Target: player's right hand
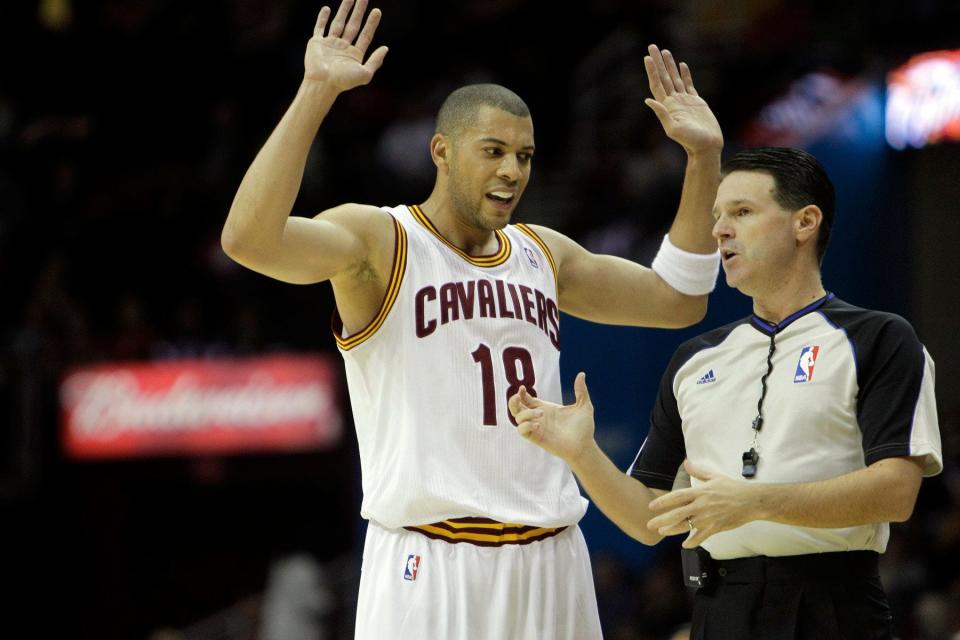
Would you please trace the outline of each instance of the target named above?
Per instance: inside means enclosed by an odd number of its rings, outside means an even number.
[[[363,20],[368,0],[357,0],[355,7],[354,0],[343,0],[328,27],[331,10],[325,5],[319,13],[312,37],[308,42],[304,62],[304,80],[324,83],[340,92],[369,83],[376,71],[381,67],[388,50],[386,46],[379,47],[363,62],[381,18],[381,10],[373,8],[363,25]]]

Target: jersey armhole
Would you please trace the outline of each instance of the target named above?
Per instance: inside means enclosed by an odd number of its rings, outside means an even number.
[[[556,264],[551,251],[539,235],[526,225],[521,223],[513,225],[520,231],[526,235],[537,244],[540,249],[550,263],[554,279],[555,285],[559,292],[558,276]]]
[[[407,255],[407,237],[405,228],[394,218],[395,234],[395,245],[393,267],[384,298],[377,313],[367,326],[347,338],[342,337],[343,325],[338,309],[334,309],[331,324],[332,333],[340,349],[349,350],[369,339],[382,325],[386,319],[398,295],[405,271]]]

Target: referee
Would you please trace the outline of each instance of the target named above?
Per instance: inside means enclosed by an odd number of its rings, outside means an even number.
[[[753,315],[689,340],[678,348],[663,378],[652,414],[650,432],[627,476],[617,469],[593,439],[593,411],[582,372],[575,381],[576,403],[565,408],[538,400],[522,390],[509,402],[524,437],[567,461],[597,506],[626,533],[649,545],[668,535],[684,534],[684,580],[696,588],[691,638],[892,639],[890,608],[878,576],[878,558],[887,546],[890,522],[905,522],[913,510],[922,477],[941,472],[942,459],[934,392],[934,363],[908,322],[896,315],[854,307],[824,289],[819,271],[834,217],[834,189],[824,169],[812,155],[797,149],[765,148],[739,152],[724,165],[714,213],[715,229],[728,284],[753,299]]]

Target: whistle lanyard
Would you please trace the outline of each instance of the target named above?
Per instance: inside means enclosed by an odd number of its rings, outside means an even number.
[[[827,293],[823,297],[795,312],[780,322],[775,324],[761,319],[754,314],[752,321],[762,332],[769,335],[770,343],[767,358],[767,370],[761,379],[761,393],[757,407],[757,415],[752,424],[754,434],[750,449],[742,453],[742,476],[749,479],[755,476],[760,458],[759,435],[764,422],[763,411],[763,406],[767,392],[767,380],[773,370],[773,363],[772,359],[776,349],[775,340],[777,334],[799,318],[819,308],[834,297],[833,293]]]
[[[754,434],[750,449],[742,454],[742,477],[751,478],[755,476],[760,456],[758,438],[763,425],[763,405],[767,392],[767,380],[773,368],[772,358],[775,352],[775,340],[776,332],[770,334],[770,343],[767,356],[767,370],[761,379],[761,394],[757,406],[757,415],[751,424]]]

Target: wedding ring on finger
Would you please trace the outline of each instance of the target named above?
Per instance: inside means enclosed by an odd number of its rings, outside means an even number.
[[[692,520],[692,516],[688,516],[687,515],[686,520],[688,524],[690,532],[694,532],[695,526]]]

